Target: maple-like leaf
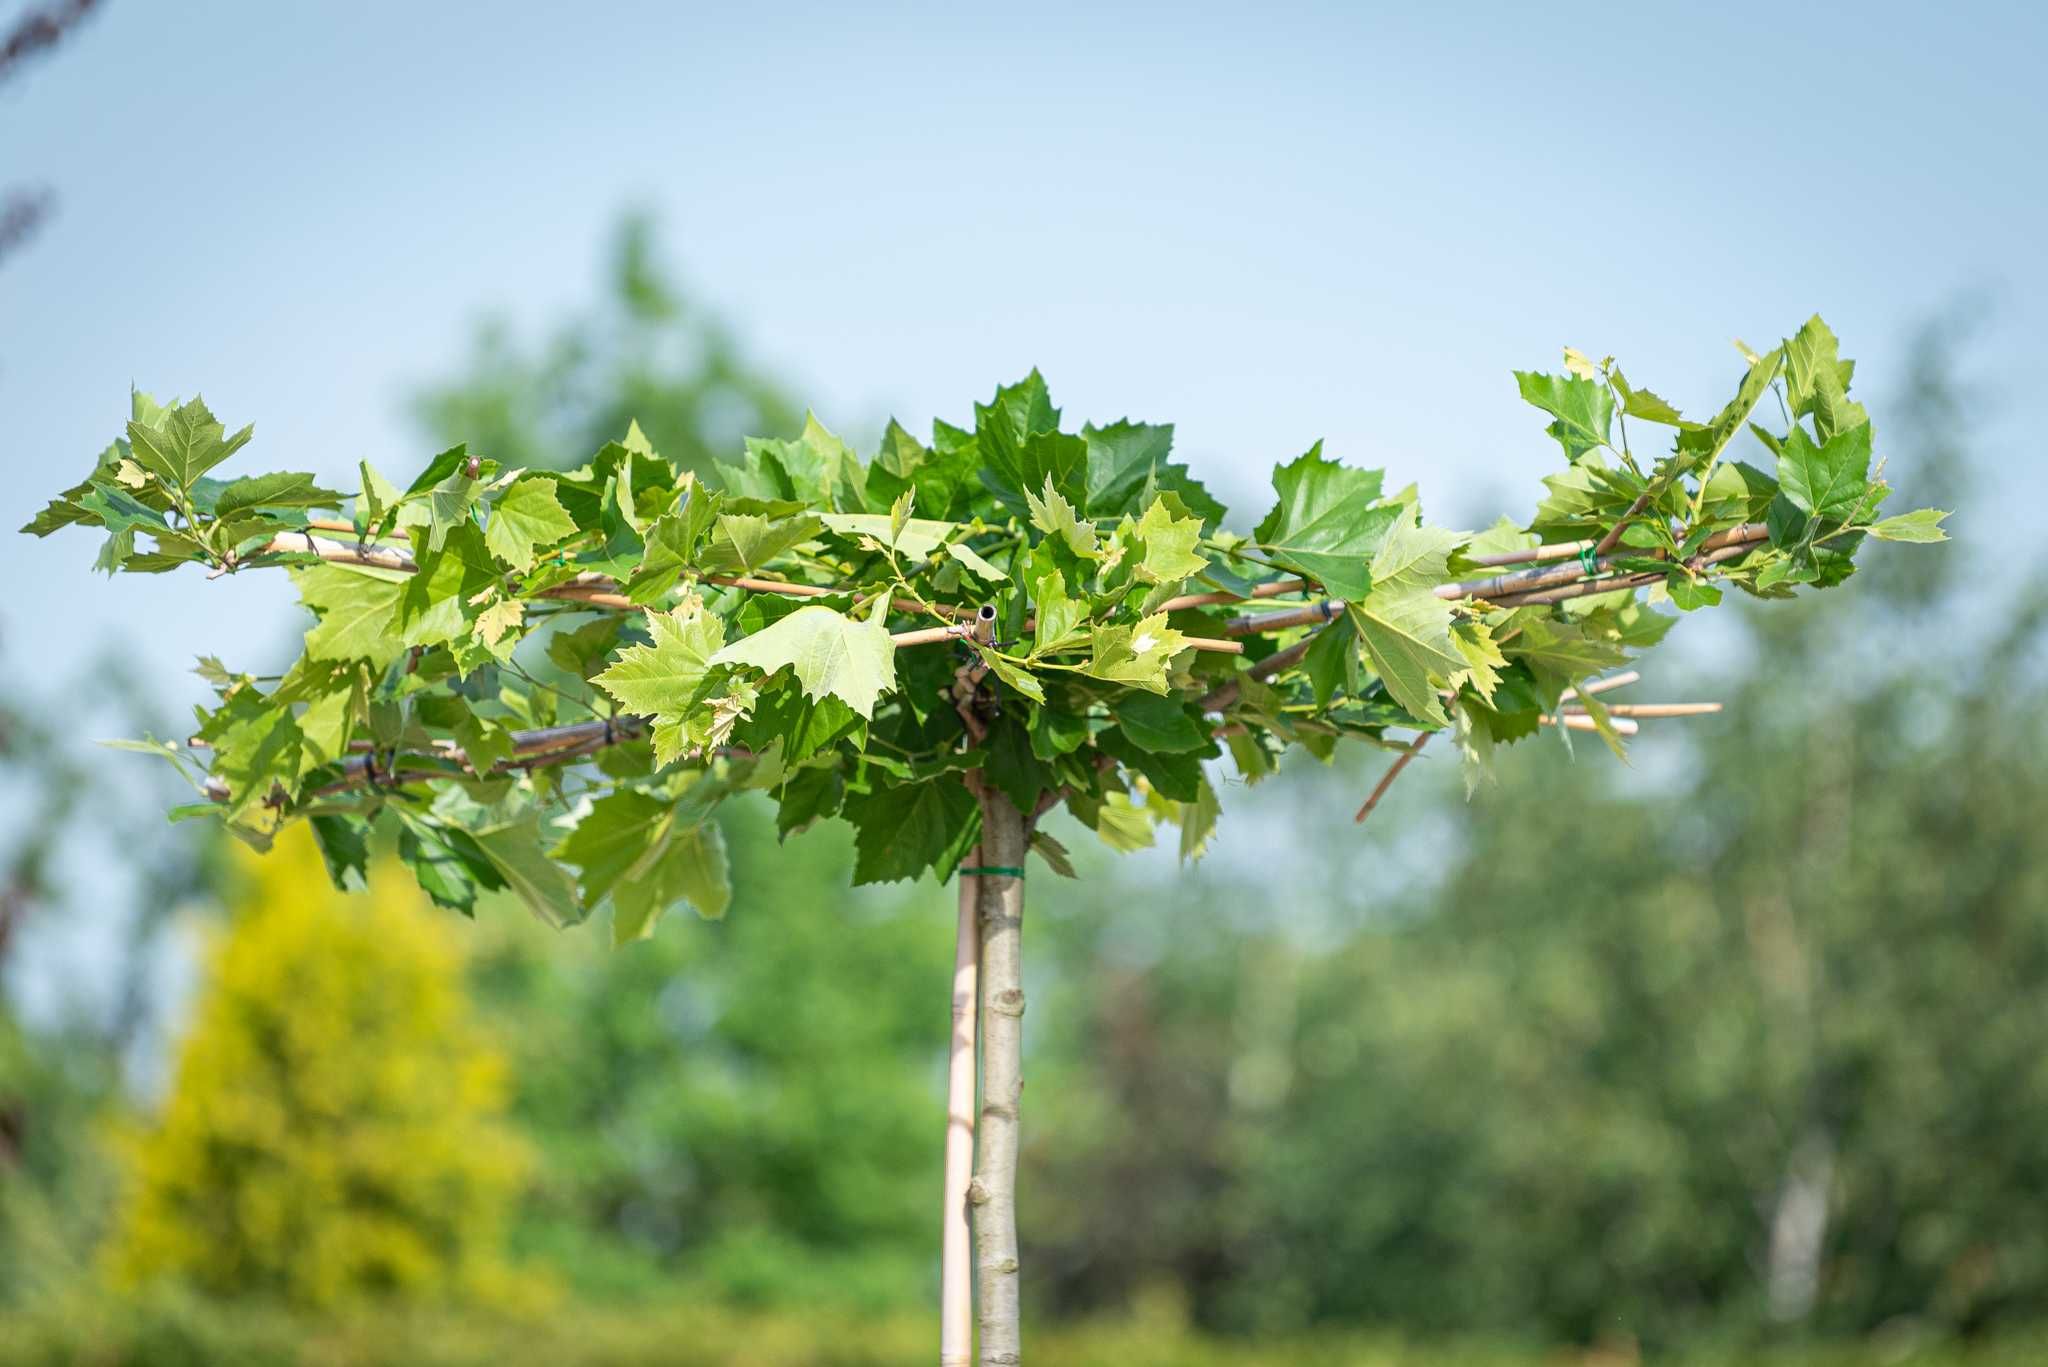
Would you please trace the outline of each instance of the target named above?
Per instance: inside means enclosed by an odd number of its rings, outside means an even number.
[[[1280,499],[1255,531],[1255,541],[1277,562],[1320,583],[1334,597],[1349,599],[1363,596],[1372,586],[1366,560],[1402,513],[1397,506],[1373,506],[1380,496],[1383,477],[1380,471],[1357,469],[1323,457],[1321,442],[1290,464],[1275,467],[1273,482]]]
[[[871,718],[877,698],[894,686],[894,644],[883,622],[888,599],[881,597],[866,620],[857,620],[820,604],[803,606],[761,631],[725,646],[712,657],[711,664],[744,664],[772,675],[785,667],[791,668],[807,697],[837,696],[862,717]]]
[[[535,561],[536,547],[550,546],[576,533],[577,525],[556,499],[557,481],[545,476],[526,476],[515,481],[492,501],[484,530],[485,542],[490,552],[515,570],[527,570]]]

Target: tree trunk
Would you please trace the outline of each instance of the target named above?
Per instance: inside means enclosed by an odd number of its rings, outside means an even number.
[[[952,1030],[949,1059],[943,1193],[940,1367],[967,1367],[971,1357],[973,1312],[971,1226],[967,1194],[974,1161],[978,957],[979,877],[962,873],[959,878],[959,910],[952,995]],[[979,849],[969,856],[971,868],[982,864]]]
[[[973,1207],[982,1367],[1009,1367],[1020,1362],[1019,1265],[1015,1195],[1022,1076],[1021,1043],[1025,1000],[1021,977],[1022,870],[1028,842],[1028,820],[1002,791],[985,784],[980,796],[983,820],[980,854],[986,868],[1015,868],[1020,875],[982,875],[979,880],[982,1071],[982,1103],[977,1134],[977,1166],[969,1197]]]

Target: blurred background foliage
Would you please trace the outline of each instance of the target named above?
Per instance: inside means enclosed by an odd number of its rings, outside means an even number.
[[[2048,843],[2042,585],[1988,582],[1972,558],[1967,309],[1929,326],[1884,430],[1901,501],[1963,507],[1958,545],[1921,556],[1883,556],[1822,614],[1779,603],[1660,657],[1643,696],[1723,698],[1725,714],[1643,738],[1633,769],[1535,742],[1503,757],[1501,785],[1462,805],[1451,763],[1421,763],[1363,832],[1348,820],[1374,756],[1229,795],[1218,851],[1198,869],[1083,850],[1082,881],[1035,883],[1024,1230],[1041,1352],[1067,1363],[1679,1361],[2042,1361],[2048,1313]],[[727,826],[737,898],[721,923],[678,923],[620,953],[496,906],[470,925],[434,913],[394,879],[341,899],[305,849],[246,865],[193,855],[140,896],[126,935],[145,958],[186,882],[210,881],[229,908],[194,1004],[156,1003],[183,1033],[165,1094],[137,1084],[132,1019],[0,1025],[0,1360],[27,1362],[891,1362],[929,1353],[952,889],[845,889],[849,842],[829,828],[780,845],[767,810],[743,809]],[[643,220],[622,228],[605,299],[534,350],[487,324],[465,369],[419,399],[423,427],[515,463],[572,464],[636,417],[661,449],[702,460],[748,431],[789,430],[798,413],[659,267]],[[62,759],[18,707],[5,728],[12,781],[47,790],[49,810],[156,808]],[[61,820],[14,848],[3,930],[58,909],[46,870]]]

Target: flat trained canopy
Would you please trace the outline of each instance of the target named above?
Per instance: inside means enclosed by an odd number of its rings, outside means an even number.
[[[1565,373],[1517,376],[1564,457],[1531,517],[1468,533],[1428,524],[1416,494],[1311,449],[1275,469],[1276,504],[1246,532],[1171,454],[1171,427],[1123,421],[1068,432],[1036,372],[922,442],[894,422],[866,461],[813,418],[793,440],[750,440],[740,462],[694,473],[660,457],[636,429],[564,474],[508,469],[461,446],[436,456],[402,491],[365,463],[352,496],[295,471],[216,477],[251,432],[228,433],[199,400],[163,406],[138,393],[125,435],[24,530],[102,527],[101,569],[154,574],[197,563],[217,575],[283,567],[313,617],[301,659],[275,680],[201,663],[219,695],[188,741],[139,743],[193,773],[204,799],[178,815],[215,814],[258,845],[289,820],[309,819],[338,883],[360,877],[374,828],[388,831],[435,901],[469,912],[481,890],[512,890],[551,923],[575,923],[608,906],[616,941],[649,934],[665,908],[685,902],[716,916],[730,899],[713,811],[737,791],[769,792],[785,835],[835,815],[856,827],[859,882],[951,873],[980,833],[970,772],[1033,815],[1060,801],[1112,846],[1131,849],[1174,825],[1184,856],[1201,854],[1220,811],[1204,762],[1228,752],[1239,775],[1256,782],[1295,744],[1325,758],[1345,738],[1398,748],[1391,731],[1450,732],[1476,783],[1495,748],[1562,721],[1622,745],[1611,713],[1578,685],[1660,641],[1675,615],[1719,603],[1728,585],[1762,598],[1841,583],[1864,539],[1942,540],[1939,511],[1880,517],[1888,487],[1872,468],[1872,432],[1832,335],[1817,318],[1769,354],[1752,355],[1727,407],[1695,422],[1606,362],[1567,351]],[[1743,430],[1755,433],[1774,470],[1729,454]],[[1041,832],[1032,848],[1062,873],[1065,853]]]

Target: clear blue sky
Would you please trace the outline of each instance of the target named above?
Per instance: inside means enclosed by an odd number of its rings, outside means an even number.
[[[2039,489],[2048,303],[2044,8],[2018,5],[1416,6],[926,9],[879,16],[862,7],[515,6],[109,3],[69,44],[0,87],[0,183],[46,182],[61,196],[58,217],[0,270],[0,521],[11,530],[119,430],[130,382],[164,396],[201,390],[223,417],[257,424],[256,460],[343,476],[363,456],[400,475],[426,454],[400,409],[410,388],[450,367],[486,308],[536,327],[590,294],[597,255],[622,206],[653,206],[688,280],[833,423],[858,428],[887,406],[917,425],[1038,364],[1074,417],[1172,419],[1196,468],[1256,517],[1268,467],[1323,436],[1341,456],[1417,481],[1444,518],[1526,509],[1557,454],[1513,394],[1510,368],[1553,366],[1562,343],[1626,358],[1629,374],[1688,405],[1718,403],[1736,374],[1731,336],[1767,344],[1819,309],[1837,326],[1873,395],[1895,383],[1910,325],[1967,287],[1989,290],[1999,310],[1977,358],[2002,407],[1985,434],[2001,469],[1992,496]],[[282,577],[95,580],[89,536],[36,541],[0,536],[0,687],[59,679],[115,633],[135,642],[172,697],[200,696],[184,668],[202,650],[246,666],[275,662],[296,621]]]
[[[1,519],[11,529],[119,429],[130,382],[162,394],[200,391],[233,422],[255,421],[258,459],[342,474],[364,455],[396,474],[424,455],[399,406],[411,386],[447,368],[486,307],[537,326],[589,293],[600,244],[624,204],[657,208],[673,260],[829,420],[858,427],[885,405],[921,423],[1038,364],[1075,416],[1172,418],[1196,466],[1249,506],[1273,463],[1323,435],[1342,456],[1419,480],[1444,517],[1470,516],[1490,489],[1518,512],[1555,456],[1507,379],[1510,368],[1553,365],[1560,344],[1622,355],[1632,376],[1693,403],[1717,402],[1733,375],[1732,336],[1763,344],[1821,309],[1882,394],[1911,322],[1966,287],[1990,287],[2002,306],[1985,362],[2001,396],[2013,480],[2034,480],[2048,301],[2043,9],[2034,6],[1730,5],[1659,14],[1656,6],[1279,8],[1266,13],[930,10],[884,18],[855,7],[748,7],[708,19],[683,6],[155,5],[113,0],[71,42],[0,89],[0,180],[50,183],[60,215],[0,272],[0,403],[7,413]],[[242,661],[275,654],[292,614],[280,582],[88,581],[89,537],[38,543],[6,535],[0,565],[42,594],[0,605],[0,651],[58,665],[118,628],[168,668],[205,649]]]

